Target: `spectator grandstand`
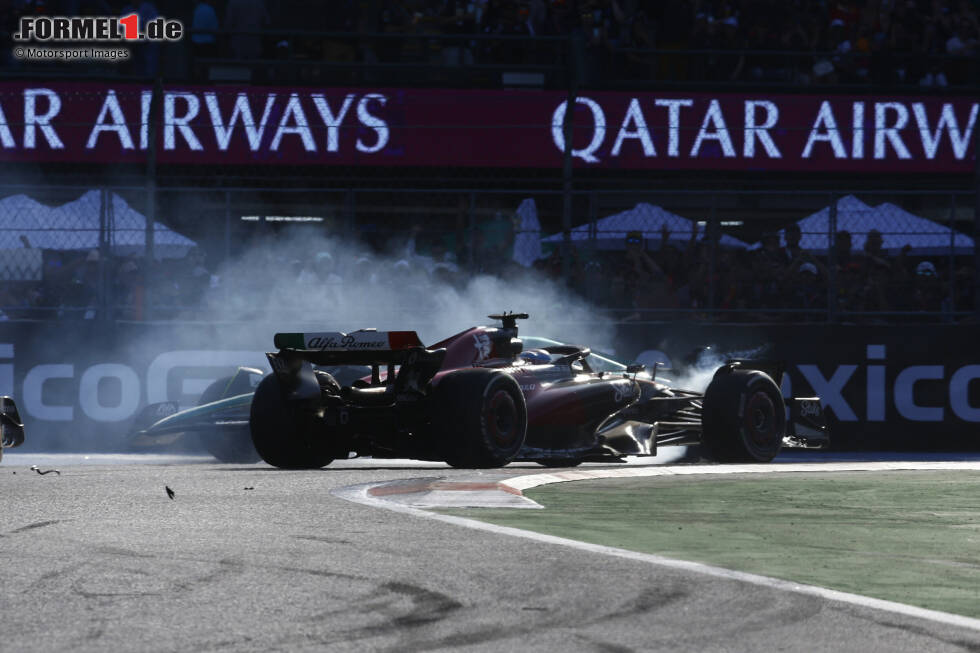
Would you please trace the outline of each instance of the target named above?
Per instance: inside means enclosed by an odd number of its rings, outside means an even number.
[[[158,50],[145,52],[127,65],[101,67],[99,74],[144,77],[162,73],[169,79],[244,79],[267,83],[358,82],[380,84],[404,83],[406,79],[435,85],[497,83],[499,78],[482,74],[514,66],[546,74],[524,81],[561,83],[562,76],[548,77],[575,62],[585,83],[595,87],[703,84],[773,86],[788,88],[852,87],[942,89],[971,87],[977,78],[977,49],[980,32],[976,3],[969,0],[866,0],[862,1],[752,0],[645,2],[641,0],[430,0],[340,0],[313,12],[307,3],[287,0],[145,0],[141,2],[98,0],[14,0],[7,4],[3,24],[13,26],[20,15],[122,14],[135,11],[145,20],[159,15],[182,20],[192,37],[160,59]],[[7,53],[6,68],[21,66]],[[451,72],[466,66],[465,75]]]
[[[152,320],[251,319],[262,310],[273,309],[280,315],[303,314],[307,305],[291,305],[283,288],[301,288],[330,307],[354,302],[386,284],[401,289],[390,302],[407,310],[429,311],[441,291],[463,290],[477,275],[546,280],[565,287],[624,322],[676,319],[736,322],[842,321],[855,323],[956,322],[975,320],[973,240],[933,221],[932,233],[896,230],[896,211],[877,216],[870,205],[850,196],[837,201],[837,225],[849,225],[848,216],[868,214],[860,233],[836,228],[831,249],[827,225],[815,233],[811,216],[792,223],[764,221],[756,244],[731,236],[743,227],[686,219],[666,211],[630,210],[617,228],[606,220],[594,220],[591,235],[565,242],[560,232],[548,238],[540,225],[535,201],[530,202],[537,226],[529,231],[516,211],[499,210],[500,197],[474,208],[461,201],[457,214],[434,215],[407,230],[383,215],[352,216],[353,230],[344,229],[342,221],[316,216],[287,220],[285,216],[224,216],[221,236],[198,244],[178,233],[169,240],[157,233],[156,258],[146,259],[135,245],[119,246],[132,233],[117,217],[112,223],[113,239],[94,249],[82,246],[98,225],[63,230],[61,244],[42,250],[36,267],[17,258],[6,258],[0,270],[5,278],[2,319]],[[2,240],[37,241],[48,227],[17,228],[9,221],[0,227]],[[546,215],[551,197],[539,198],[544,229],[555,229],[556,217]],[[115,215],[125,215],[128,207],[115,195]],[[651,215],[676,217],[673,231],[666,220],[652,220]],[[373,194],[364,190],[356,203],[363,205]]]

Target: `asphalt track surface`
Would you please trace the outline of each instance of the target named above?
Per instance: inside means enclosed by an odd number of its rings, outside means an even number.
[[[480,530],[345,500],[330,493],[345,487],[402,479],[435,478],[493,481],[548,470],[529,464],[480,473],[409,461],[348,460],[317,471],[286,472],[259,465],[218,465],[205,458],[41,456],[7,453],[0,467],[0,651],[372,650],[577,651],[980,651],[978,630],[704,574]],[[28,468],[33,464],[62,473],[40,475]]]

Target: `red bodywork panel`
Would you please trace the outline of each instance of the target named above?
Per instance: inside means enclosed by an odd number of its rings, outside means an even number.
[[[520,386],[527,402],[528,420],[527,445],[543,449],[563,449],[595,445],[595,430],[600,423],[612,414],[639,399],[639,389],[635,382],[625,378],[600,378],[595,375],[575,371],[568,365],[529,364],[517,357],[512,344],[513,332],[507,329],[488,327],[474,327],[427,347],[431,349],[445,348],[447,352],[442,368],[433,379],[434,384],[452,370],[477,366],[498,368],[514,377]]]
[[[431,380],[435,384],[452,371],[477,366],[500,369],[514,377],[525,396],[528,417],[527,446],[544,450],[562,450],[593,447],[597,442],[596,429],[606,418],[639,399],[639,390],[635,382],[625,378],[599,377],[574,370],[568,365],[528,364],[519,358],[512,340],[515,336],[511,329],[481,326],[465,330],[427,347],[430,351],[445,347],[446,353],[441,369]],[[386,372],[382,370],[380,376],[382,383],[386,378]]]

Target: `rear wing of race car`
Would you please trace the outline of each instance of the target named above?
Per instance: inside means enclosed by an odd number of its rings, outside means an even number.
[[[415,331],[378,331],[370,328],[353,332],[276,333],[273,344],[280,350],[266,354],[274,373],[293,399],[313,397],[319,395],[319,386],[311,366],[354,365],[367,365],[371,367],[371,386],[381,385],[380,370],[382,365],[387,366],[387,383],[394,383],[402,389],[418,390],[430,380],[440,368],[445,355],[445,349],[429,350],[425,348]],[[401,366],[396,378],[395,365]]]
[[[280,351],[280,355],[301,359],[317,365],[339,365],[352,364],[367,365],[400,364],[411,349],[424,347],[415,331],[392,331],[382,332],[372,329],[365,329],[353,332],[277,333],[274,337],[274,344]]]

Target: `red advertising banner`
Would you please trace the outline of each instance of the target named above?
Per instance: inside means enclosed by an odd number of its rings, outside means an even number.
[[[435,166],[560,168],[564,143],[562,125],[567,107],[563,92],[524,90],[366,89],[295,87],[178,86],[166,88],[162,94],[157,148],[159,164],[273,164],[347,166]],[[743,170],[878,173],[971,173],[974,169],[978,101],[960,97],[774,95],[762,93],[746,94],[583,92],[574,103],[572,151],[576,167],[612,170]],[[52,83],[0,82],[0,161],[119,163],[145,161],[149,149],[151,88],[134,85],[103,83]]]

